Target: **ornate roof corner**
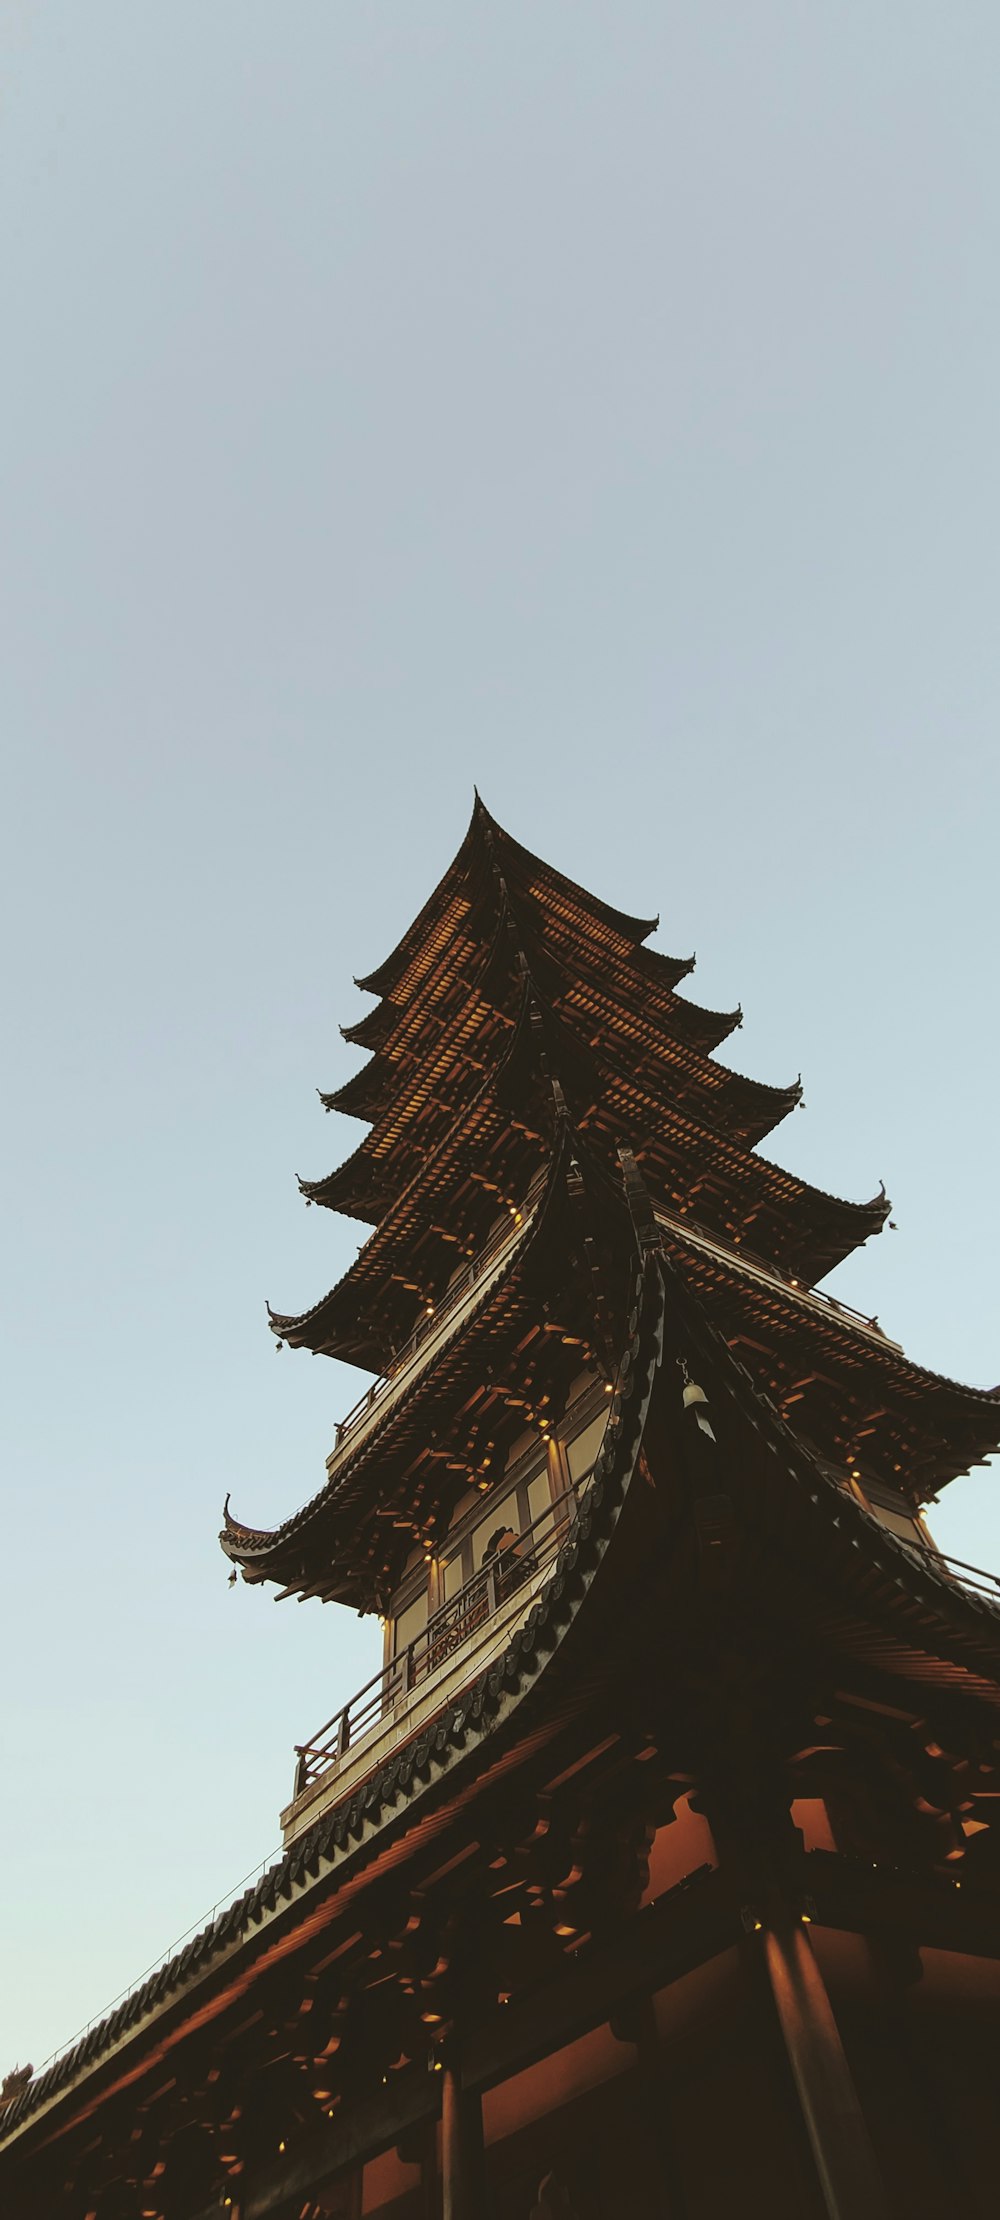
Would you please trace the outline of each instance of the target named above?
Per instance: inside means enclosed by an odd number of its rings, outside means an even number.
[[[660,1229],[657,1225],[649,1193],[632,1149],[619,1146],[618,1153],[625,1195],[640,1251],[644,1254],[659,1250],[661,1243]]]

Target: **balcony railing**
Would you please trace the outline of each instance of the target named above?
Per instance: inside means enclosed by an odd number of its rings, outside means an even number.
[[[566,1536],[568,1521],[586,1484],[585,1479],[559,1496],[505,1549],[481,1567],[461,1589],[432,1615],[424,1629],[327,1721],[307,1745],[296,1746],[295,1799],[355,1747],[373,1729],[394,1716],[427,1681],[480,1632],[528,1603],[539,1573],[553,1562]]]
[[[533,1179],[520,1210],[475,1256],[438,1301],[423,1317],[393,1356],[385,1374],[377,1379],[336,1427],[333,1451],[327,1461],[329,1471],[337,1460],[344,1445],[380,1401],[398,1385],[401,1377],[429,1339],[435,1335],[488,1273],[520,1232],[548,1176],[544,1171]],[[777,1268],[759,1261],[748,1251],[730,1246],[690,1222],[658,1208],[655,1216],[664,1225],[676,1230],[686,1242],[716,1256],[760,1281],[791,1290],[805,1301],[867,1330],[883,1341],[889,1340],[878,1322],[825,1290],[806,1287]]]
[[[359,1744],[370,1731],[403,1711],[412,1696],[475,1636],[505,1615],[514,1616],[518,1598],[527,1605],[538,1573],[553,1562],[565,1538],[568,1524],[587,1479],[567,1490],[518,1536],[515,1544],[484,1566],[430,1618],[422,1632],[373,1677],[323,1726],[308,1744],[296,1746],[295,1799]],[[947,1555],[944,1551],[894,1536],[921,1569],[931,1569],[1000,1610],[1000,1576]]]
[[[894,1536],[922,1568],[928,1566],[970,1592],[987,1600],[1000,1610],[1000,1574],[994,1574],[955,1558],[933,1546],[925,1546],[898,1535]]]
[[[437,1303],[423,1315],[406,1341],[395,1351],[385,1374],[376,1380],[335,1429],[334,1449],[327,1463],[329,1471],[345,1442],[386,1394],[397,1387],[402,1375],[427,1341],[434,1336],[495,1266],[505,1251],[520,1234],[547,1177],[544,1171],[532,1181],[521,1208],[512,1213],[510,1225],[501,1228],[450,1285]]]

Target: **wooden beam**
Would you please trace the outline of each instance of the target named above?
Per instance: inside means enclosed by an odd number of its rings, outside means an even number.
[[[735,1943],[731,1900],[714,1873],[706,1872],[636,1916],[612,1944],[587,1952],[582,1963],[567,1962],[550,1981],[495,2012],[467,2036],[460,2073],[461,2094],[477,2103],[482,2091],[605,2021],[620,2005],[665,1985]],[[415,2066],[356,2103],[287,2156],[240,2181],[240,2220],[293,2220],[304,2202],[351,2165],[375,2156],[437,2115],[443,2076]],[[479,2206],[471,2205],[471,2220],[478,2220]]]
[[[818,1850],[804,1853],[800,1868],[803,1889],[814,1899],[816,1924],[862,1935],[901,1939],[920,1946],[1000,1960],[1000,1904],[987,1890],[961,1877],[955,1882],[936,1875],[906,1875],[888,1864],[870,1869],[834,1853]]]
[[[239,2220],[278,2220],[286,2213],[299,2212],[303,2203],[338,2175],[383,2151],[417,2126],[436,2115],[438,2104],[437,2076],[418,2072],[393,2077],[388,2089],[381,2088],[350,2106],[345,2115],[310,2137],[279,2162],[265,2167],[240,2186]]]

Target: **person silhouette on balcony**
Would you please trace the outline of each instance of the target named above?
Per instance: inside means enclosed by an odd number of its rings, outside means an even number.
[[[496,1564],[496,1593],[498,1603],[504,1601],[518,1589],[536,1571],[536,1561],[533,1551],[524,1548],[520,1538],[510,1525],[497,1529],[487,1542],[482,1561],[484,1570],[489,1571],[491,1565]]]

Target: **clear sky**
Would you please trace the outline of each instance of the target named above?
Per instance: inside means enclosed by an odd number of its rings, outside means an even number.
[[[731,1060],[770,1082],[805,1074],[807,1105],[772,1140],[777,1159],[838,1193],[867,1198],[884,1177],[899,1221],[833,1283],[935,1368],[985,1386],[999,1379],[996,970],[1000,16],[995,6],[918,0],[687,0],[422,0],[8,0],[0,15],[0,398],[4,976],[3,1194],[3,1929],[0,2066],[45,2058],[275,1845],[293,1751],[371,1669],[373,1630],[336,1611],[229,1587],[216,1535],[227,1489],[239,1516],[269,1525],[311,1494],[358,1375],[273,1346],[263,1308],[305,1309],[348,1265],[358,1231],[300,1203],[292,1174],[323,1175],[359,1137],[316,1103],[358,1063],[336,1030],[367,1006],[351,982],[385,955],[461,840],[475,782],[512,832],[613,902],[662,916],[659,946],[698,954],[697,999],[746,1011]],[[996,1475],[957,1482],[935,1523],[945,1547],[1000,1567]]]

